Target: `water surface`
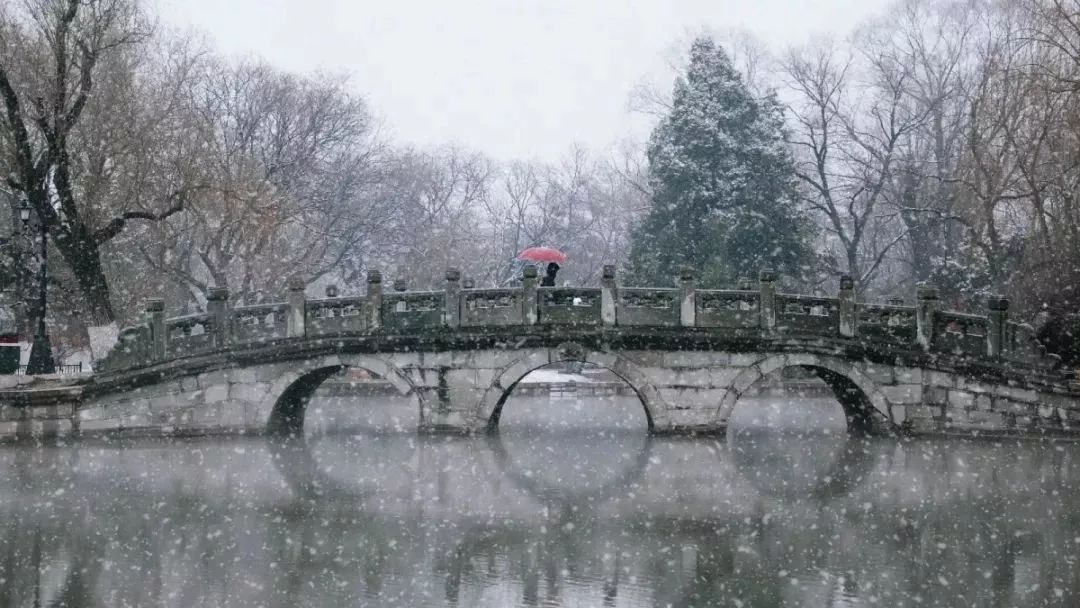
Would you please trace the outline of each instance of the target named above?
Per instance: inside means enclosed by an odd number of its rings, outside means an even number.
[[[1079,447],[1074,444],[857,440],[838,432],[797,435],[751,431],[725,439],[650,438],[634,428],[508,425],[498,437],[421,437],[385,429],[356,429],[348,436],[310,434],[304,441],[275,442],[257,438],[0,447],[0,606],[403,606],[1080,606]]]

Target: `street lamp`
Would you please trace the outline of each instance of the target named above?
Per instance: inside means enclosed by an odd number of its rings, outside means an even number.
[[[39,315],[37,328],[32,345],[26,371],[27,375],[55,373],[55,368],[50,341],[46,332],[47,282],[47,250],[48,226],[43,220],[40,224],[41,232],[41,244],[39,278]],[[25,197],[19,207],[19,215],[23,225],[24,233],[28,233],[31,209]]]

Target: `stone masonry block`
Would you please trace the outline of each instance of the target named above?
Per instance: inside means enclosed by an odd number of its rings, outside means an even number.
[[[228,399],[228,384],[222,384],[205,387],[204,394],[204,403],[211,404],[221,402]]]
[[[697,368],[720,366],[728,365],[730,361],[731,355],[720,352],[694,351],[678,351],[674,352],[665,353],[662,358],[662,365],[666,367]]]
[[[951,388],[956,386],[956,379],[952,374],[935,371],[928,371],[923,375],[926,379],[925,384],[932,386]]]
[[[711,375],[709,369],[701,368],[677,368],[670,373],[670,378],[668,384],[674,386],[706,388],[711,387]]]
[[[988,394],[976,394],[974,405],[975,409],[984,412],[988,412],[993,410],[993,398]]]
[[[180,379],[180,390],[183,392],[190,392],[198,390],[199,386],[197,377],[192,376],[188,376]]]
[[[955,408],[969,409],[974,407],[974,394],[959,390],[949,390],[948,395],[948,400],[951,407],[950,409]]]
[[[185,403],[184,397],[176,395],[151,398],[148,402],[148,407],[149,411],[156,413],[172,410]]]
[[[743,369],[727,367],[718,367],[709,369],[710,379],[710,385],[715,388],[726,388],[730,386],[738,375],[744,371]]]
[[[901,368],[896,368],[894,372],[897,384],[912,383],[919,384],[923,383],[923,370],[919,368],[912,368],[905,367]]]
[[[230,369],[227,374],[228,381],[233,384],[251,384],[257,382],[257,378],[256,369],[251,368]]]
[[[748,367],[760,361],[765,358],[763,355],[751,353],[739,353],[730,355],[730,365],[734,367]]]
[[[227,384],[228,378],[224,371],[219,370],[215,371],[202,373],[197,376],[199,387],[205,389],[216,386]]]
[[[923,402],[923,388],[921,384],[908,384],[906,385],[884,386],[879,389],[890,404],[899,405],[919,404]]]
[[[998,387],[997,394],[1014,401],[1029,403],[1036,403],[1038,400],[1038,395],[1035,390],[1017,387],[1006,387]]]
[[[235,384],[230,385],[228,393],[230,399],[241,401],[248,403],[257,403],[263,399],[268,393],[270,389],[270,383],[251,382],[253,383]]]
[[[944,405],[948,403],[948,389],[937,386],[924,386],[923,393],[924,400],[927,404],[936,405]]]
[[[882,386],[892,385],[896,380],[893,367],[888,365],[868,364],[860,369],[864,375],[877,385]]]

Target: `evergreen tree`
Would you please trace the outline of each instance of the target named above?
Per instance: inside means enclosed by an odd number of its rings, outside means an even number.
[[[634,283],[667,284],[683,265],[697,269],[704,287],[730,285],[741,276],[755,276],[759,268],[768,265],[787,275],[802,275],[801,265],[807,262],[809,225],[795,207],[793,163],[783,139],[783,114],[774,94],[759,99],[749,89],[723,49],[707,38],[698,38],[692,45],[687,73],[675,82],[672,109],[653,131],[647,151],[654,205],[633,235],[629,269]]]

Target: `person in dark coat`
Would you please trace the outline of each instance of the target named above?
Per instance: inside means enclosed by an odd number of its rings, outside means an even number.
[[[553,287],[556,285],[555,281],[556,275],[560,267],[557,263],[552,262],[547,265],[545,275],[541,282],[541,286],[546,287]]]

